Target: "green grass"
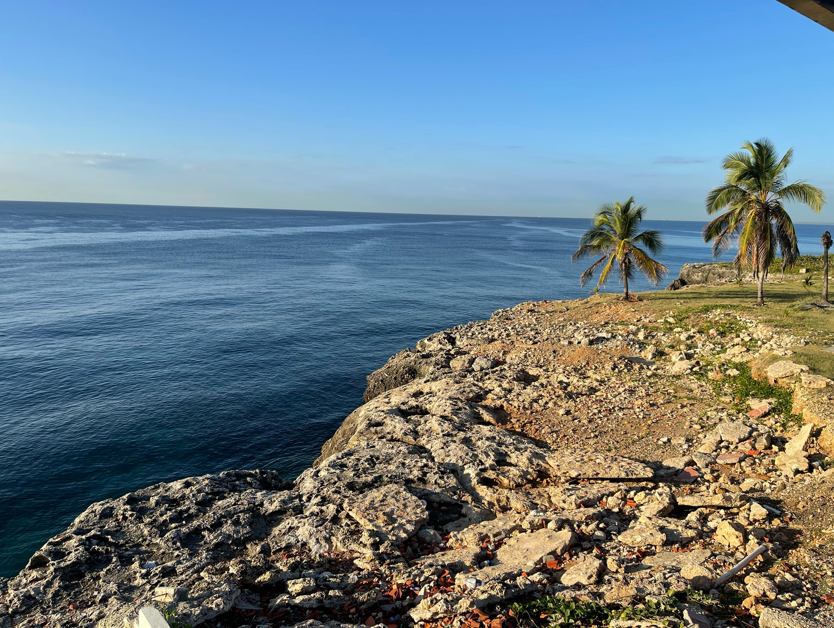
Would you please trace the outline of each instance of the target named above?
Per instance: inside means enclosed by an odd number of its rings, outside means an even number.
[[[752,398],[759,399],[774,399],[773,412],[783,415],[784,427],[794,423],[801,424],[802,417],[793,413],[793,395],[791,389],[784,387],[772,385],[765,380],[754,378],[751,373],[751,368],[746,364],[737,363],[732,366],[740,373],[734,376],[727,376],[722,380],[712,382],[718,396],[723,391],[728,392],[737,400],[733,404],[733,408],[740,412],[748,411],[747,400]]]
[[[786,269],[786,274],[796,274],[800,268],[806,268],[810,271],[817,271],[821,272],[823,269],[823,255],[800,255],[791,269]],[[771,264],[769,273],[774,275],[778,274],[781,275],[782,258],[775,258]],[[829,253],[829,272],[834,271],[834,254]]]
[[[790,358],[809,367],[812,373],[834,378],[834,353],[826,352],[826,348],[834,346],[834,310],[802,309],[803,304],[820,302],[818,292],[808,294],[798,282],[765,284],[765,307],[754,307],[756,299],[756,286],[751,284],[727,284],[719,286],[697,286],[678,291],[653,291],[639,294],[645,309],[657,318],[665,318],[669,311],[673,312],[674,323],[661,323],[667,331],[674,327],[694,327],[698,329],[713,327],[732,319],[714,320],[703,319],[703,315],[715,310],[741,313],[745,317],[754,318],[777,329],[809,340],[808,346],[792,348],[797,354]],[[728,321],[726,329],[730,331],[734,324]]]
[[[511,604],[510,609],[521,624],[539,628],[552,627],[604,626],[609,625],[612,620],[635,620],[660,617],[681,617],[678,601],[671,590],[669,596],[659,600],[644,600],[642,604],[628,607],[618,607],[611,609],[594,602],[574,599],[570,600],[559,596],[547,596],[531,601]]]
[[[794,265],[790,268],[786,269],[785,274],[790,275],[797,274],[799,269],[806,268],[810,272],[816,271],[820,273],[823,269],[823,255],[801,255],[796,258]],[[782,270],[782,258],[775,258],[772,262],[769,268],[769,274],[781,276]],[[716,262],[715,266],[723,268],[733,268],[733,262]],[[834,272],[834,254],[829,253],[829,272]]]

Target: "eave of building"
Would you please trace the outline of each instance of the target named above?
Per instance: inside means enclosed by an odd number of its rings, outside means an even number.
[[[832,31],[834,31],[834,0],[778,0],[783,4],[787,6]]]

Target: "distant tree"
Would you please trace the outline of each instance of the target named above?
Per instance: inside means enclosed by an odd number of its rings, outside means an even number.
[[[829,301],[828,292],[828,286],[829,282],[828,278],[829,266],[829,250],[832,245],[832,237],[829,231],[826,231],[821,238],[821,243],[824,249],[823,256],[823,270],[822,293],[822,300],[827,303]]]
[[[706,198],[706,209],[709,214],[725,211],[703,229],[704,240],[712,243],[715,258],[728,250],[737,240],[738,252],[734,260],[737,268],[750,267],[758,281],[757,305],[764,305],[763,286],[771,263],[780,248],[786,265],[792,265],[799,252],[793,222],[783,206],[783,202],[800,202],[818,213],[825,203],[825,195],[822,190],[803,181],[785,184],[785,171],[792,160],[793,149],[788,150],[780,160],[774,146],[767,138],[753,143],[746,142],[740,151],[729,155],[722,161],[722,168],[727,171],[724,184],[712,190]]]
[[[624,300],[629,298],[629,281],[634,275],[635,267],[655,285],[667,274],[667,267],[652,259],[642,246],[652,254],[659,254],[663,249],[662,237],[656,229],[639,232],[640,224],[646,212],[646,206],[635,206],[633,196],[623,204],[618,201],[612,204],[606,204],[594,216],[591,228],[581,237],[579,248],[572,257],[573,261],[591,255],[602,255],[580,276],[580,283],[583,287],[594,275],[597,269],[602,268],[595,291],[599,290],[606,282],[612,269],[616,267],[620,280],[624,285]]]

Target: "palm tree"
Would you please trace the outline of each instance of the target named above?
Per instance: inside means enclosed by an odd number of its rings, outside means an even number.
[[[822,190],[803,181],[786,184],[785,171],[792,159],[793,149],[788,150],[780,160],[774,146],[767,138],[753,143],[746,142],[740,151],[729,155],[722,161],[722,168],[727,171],[724,184],[712,190],[706,198],[706,209],[709,214],[725,211],[703,228],[703,235],[706,242],[712,241],[714,258],[720,256],[737,240],[739,250],[733,262],[740,271],[743,266],[751,267],[758,281],[757,305],[764,305],[763,286],[771,263],[779,248],[788,266],[792,265],[799,253],[793,222],[783,206],[783,202],[800,202],[818,213],[825,202],[825,195]]]
[[[633,277],[635,268],[639,269],[655,286],[668,271],[667,267],[652,259],[640,246],[645,247],[651,254],[659,254],[663,249],[662,237],[658,231],[650,230],[638,233],[640,224],[646,211],[646,206],[635,206],[633,196],[623,204],[618,201],[613,204],[606,204],[595,214],[591,228],[581,237],[579,248],[572,257],[573,261],[589,255],[603,255],[580,276],[580,283],[583,287],[599,268],[603,266],[597,286],[597,290],[605,284],[615,263],[620,279],[624,284],[624,299],[628,299],[629,293],[628,281]]]
[[[824,249],[823,258],[823,279],[822,300],[827,303],[828,301],[828,279],[829,261],[828,252],[832,245],[832,237],[829,231],[826,231],[821,238],[821,243]]]

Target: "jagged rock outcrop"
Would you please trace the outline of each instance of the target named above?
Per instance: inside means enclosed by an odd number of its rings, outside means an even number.
[[[684,285],[733,283],[738,279],[738,273],[736,269],[726,266],[722,266],[712,263],[690,263],[682,266],[679,276]]]

